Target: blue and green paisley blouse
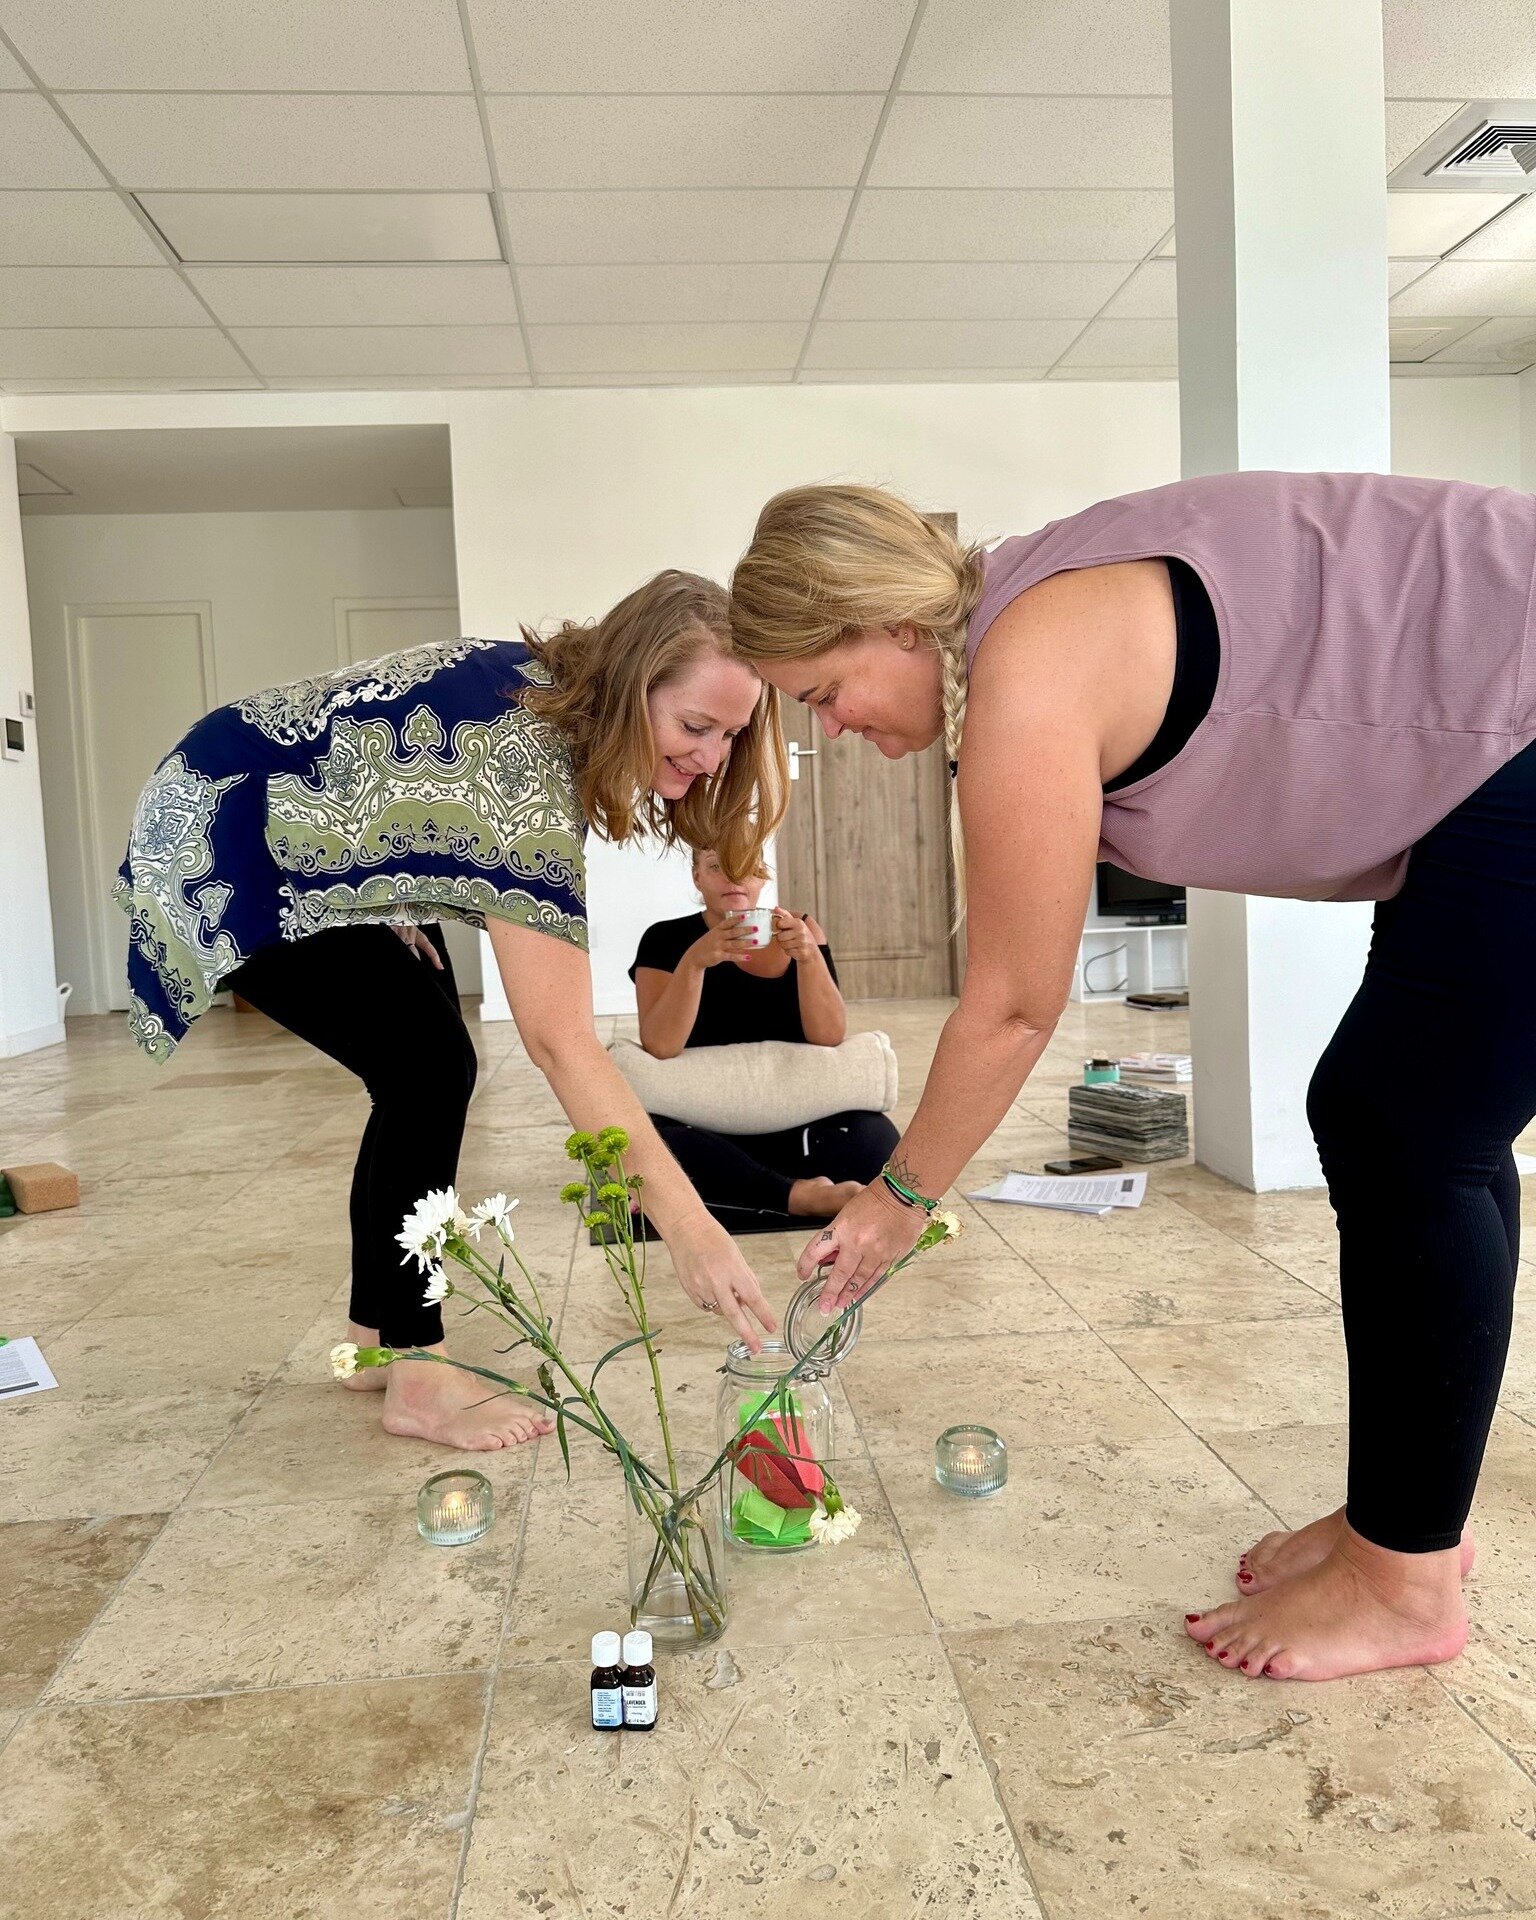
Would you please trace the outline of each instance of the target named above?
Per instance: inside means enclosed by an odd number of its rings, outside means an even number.
[[[115,892],[129,916],[130,1025],[138,1044],[158,1060],[168,1057],[226,977],[261,947],[360,922],[505,919],[586,947],[584,831],[569,748],[560,730],[515,703],[523,686],[548,684],[548,673],[520,642],[466,639],[423,647],[239,700],[205,715],[162,761],[140,797]]]

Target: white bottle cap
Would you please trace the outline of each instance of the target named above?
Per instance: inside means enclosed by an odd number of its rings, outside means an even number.
[[[653,1647],[652,1636],[648,1631],[636,1630],[625,1634],[623,1641],[623,1658],[627,1666],[648,1666],[652,1659]]]
[[[609,1631],[596,1633],[593,1637],[591,1647],[592,1662],[595,1667],[608,1668],[617,1666],[621,1657],[621,1641],[619,1633]]]

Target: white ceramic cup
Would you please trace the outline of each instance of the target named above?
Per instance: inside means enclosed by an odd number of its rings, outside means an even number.
[[[773,936],[773,909],[760,907],[740,911],[735,914],[735,922],[745,928],[751,936],[748,944],[751,949],[766,948]]]

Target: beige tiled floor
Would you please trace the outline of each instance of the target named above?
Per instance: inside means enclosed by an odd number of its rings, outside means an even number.
[[[351,1081],[257,1018],[215,1013],[168,1071],[139,1064],[118,1021],[75,1021],[68,1046],[0,1065],[6,1153],[73,1164],[85,1182],[80,1211],[0,1225],[0,1330],[41,1335],[62,1388],[0,1410],[0,1915],[75,1920],[303,1915],[315,1920],[496,1920],[521,1912],[569,1920],[788,1920],[906,1913],[985,1920],[1342,1920],[1536,1913],[1536,1607],[1527,1577],[1536,1536],[1536,1315],[1526,1301],[1478,1505],[1473,1643],[1455,1666],[1321,1688],[1250,1683],[1211,1667],[1183,1637],[1179,1611],[1222,1595],[1254,1534],[1337,1502],[1344,1463],[1343,1374],[1329,1212],[1321,1195],[1246,1196],[1190,1165],[1154,1169],[1146,1206],[1102,1221],[967,1207],[967,1238],[887,1291],[835,1389],[841,1481],[867,1523],[838,1553],[733,1563],[733,1624],[724,1650],[665,1660],[656,1734],[595,1737],[586,1724],[586,1638],[622,1613],[623,1499],[603,1460],[578,1448],[569,1484],[553,1443],[488,1460],[500,1518],[485,1541],[444,1554],[414,1535],[413,1491],[444,1455],[381,1435],[375,1403],[325,1378],[346,1298],[346,1177],[364,1106]],[[477,1028],[485,1069],[466,1142],[462,1188],[523,1194],[518,1234],[574,1351],[593,1357],[622,1332],[599,1261],[550,1197],[566,1175],[561,1117],[506,1027]],[[1085,1050],[1183,1045],[1179,1018],[1078,1008],[973,1175],[1035,1164],[1061,1146],[1066,1089]],[[931,1480],[932,1435],[957,1416],[990,1420],[1011,1439],[1012,1482],[993,1502],[956,1503]],[[710,1440],[719,1329],[665,1296],[676,1424],[683,1444]],[[944,1012],[936,1002],[859,1008],[897,1040],[909,1110]],[[744,1242],[778,1303],[790,1291],[794,1240]],[[461,1350],[488,1359],[489,1329],[470,1324]],[[641,1411],[644,1383],[614,1381],[616,1400]]]

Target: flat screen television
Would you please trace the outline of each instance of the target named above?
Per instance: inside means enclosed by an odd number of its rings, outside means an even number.
[[[1170,924],[1181,924],[1185,921],[1186,899],[1184,888],[1176,884],[1144,879],[1108,862],[1099,862],[1097,866],[1096,898],[1098,914],[1103,917],[1160,919]]]

